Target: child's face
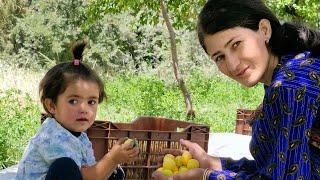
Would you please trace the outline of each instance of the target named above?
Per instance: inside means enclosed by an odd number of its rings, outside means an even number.
[[[68,85],[64,93],[60,94],[57,99],[57,102],[54,108],[54,116],[59,123],[67,129],[77,132],[82,132],[88,129],[93,123],[95,119],[98,105],[99,92],[99,88],[97,84],[93,82],[82,80],[80,79]]]

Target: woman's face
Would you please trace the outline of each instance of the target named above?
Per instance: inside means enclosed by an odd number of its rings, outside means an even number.
[[[259,31],[261,30],[254,31],[250,29],[246,28],[238,27],[225,30],[216,33],[212,35],[207,35],[204,40],[204,43],[208,53],[211,58],[216,64],[221,72],[231,78],[235,80],[243,85],[247,87],[251,87],[255,85],[259,82],[263,82],[265,78],[269,78],[271,81],[271,77],[264,77],[265,74],[268,68],[269,60],[269,53],[265,43],[268,38],[265,33]]]

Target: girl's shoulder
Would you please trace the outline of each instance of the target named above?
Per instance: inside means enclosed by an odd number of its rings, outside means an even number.
[[[46,142],[50,142],[54,141],[57,142],[61,142],[61,143],[69,141],[73,139],[76,139],[73,135],[64,128],[53,118],[47,118],[42,124],[42,125],[37,133],[33,138],[32,140],[37,144],[46,144]]]

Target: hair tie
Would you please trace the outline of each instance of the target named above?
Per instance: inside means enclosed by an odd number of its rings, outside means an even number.
[[[80,60],[78,59],[74,59],[73,62],[74,65],[76,66],[80,65]]]

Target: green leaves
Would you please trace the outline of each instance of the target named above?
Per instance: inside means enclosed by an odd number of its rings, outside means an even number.
[[[160,2],[157,0],[147,0],[149,1],[141,0],[121,0],[117,1],[111,0],[101,0],[99,1],[92,1],[89,6],[87,13],[89,18],[89,23],[92,23],[99,19],[101,19],[104,14],[114,13],[129,12],[133,15],[139,17],[139,22],[142,24],[156,24],[163,21],[161,15]],[[195,29],[197,15],[201,8],[204,4],[206,0],[189,0],[185,1],[175,0],[166,1],[167,5],[168,12],[175,28],[179,29],[180,28]]]
[[[304,22],[311,26],[320,28],[320,5],[318,0],[307,0],[303,1],[295,0],[281,0],[283,1],[275,0],[266,0],[266,4],[284,21],[291,21],[291,20],[300,22]]]
[[[9,90],[4,92],[0,91],[0,120],[1,118],[0,125],[0,169],[8,167],[15,164],[19,161],[21,157],[25,147],[30,139],[35,133],[40,123],[40,110],[38,105],[27,95],[22,95],[21,91],[17,90]]]

